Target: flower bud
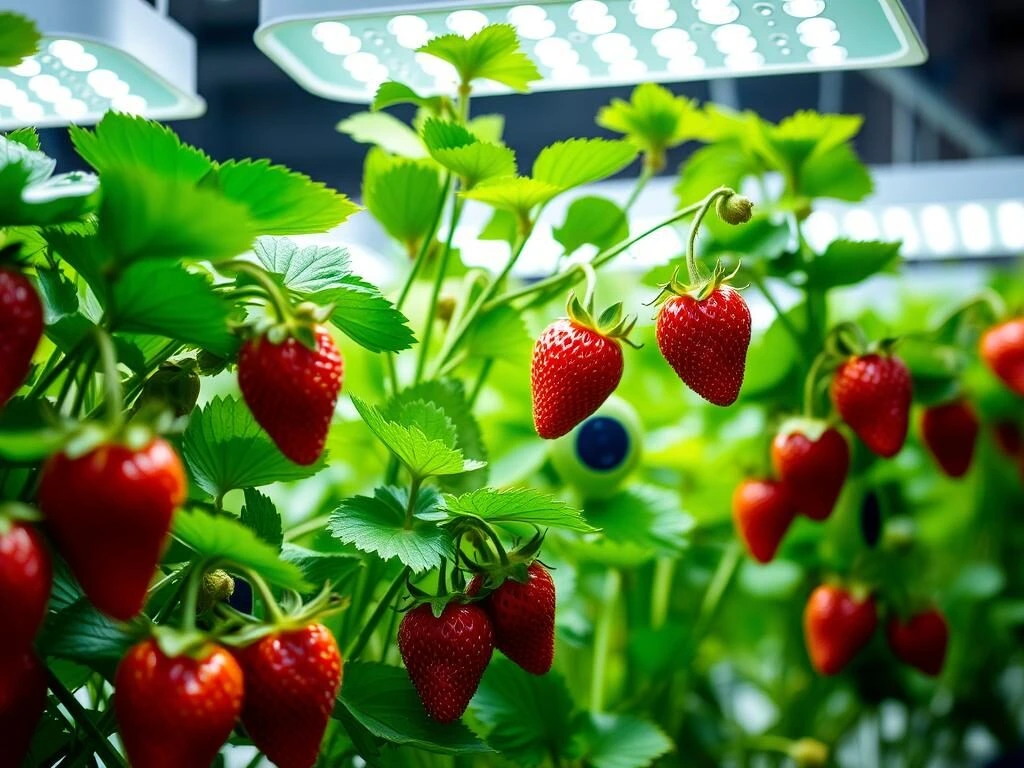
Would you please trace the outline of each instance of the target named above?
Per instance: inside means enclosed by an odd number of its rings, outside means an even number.
[[[802,768],[817,768],[826,764],[828,760],[829,752],[827,745],[814,739],[805,738],[793,742],[788,751],[791,758]]]
[[[732,225],[737,225],[745,223],[751,219],[753,203],[749,198],[738,194],[730,194],[719,197],[716,202],[716,210],[719,218]]]
[[[200,593],[199,607],[200,611],[208,610],[218,603],[229,599],[234,591],[234,580],[227,572],[221,569],[217,569],[203,574],[202,587]]]

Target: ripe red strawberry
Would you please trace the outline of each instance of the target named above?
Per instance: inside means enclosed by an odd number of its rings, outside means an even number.
[[[50,558],[40,535],[33,527],[21,522],[0,518],[0,617],[4,618],[5,628],[0,635],[0,658],[11,658],[29,650],[46,614],[46,608],[52,584],[52,570]]]
[[[489,617],[479,605],[451,602],[446,605],[440,618],[435,618],[428,603],[409,610],[401,622],[398,635],[398,645],[408,673],[429,716],[441,723],[453,722],[463,715],[493,654],[494,636]]]
[[[994,425],[994,432],[997,446],[1004,455],[1011,458],[1016,457],[1024,446],[1024,441],[1020,429],[1017,424],[1011,421],[1000,421]]]
[[[23,383],[28,373],[32,358],[42,336],[44,328],[43,309],[36,291],[24,275],[0,266],[0,409],[4,406]]]
[[[0,768],[20,768],[30,747],[33,734],[45,708],[47,683],[44,667],[33,651],[23,650],[12,655],[0,654]]]
[[[564,318],[553,322],[541,335],[534,347],[531,371],[531,385],[534,423],[539,436],[545,440],[563,436],[598,409],[617,387],[623,373],[623,355],[619,342],[593,329]]]
[[[240,351],[238,366],[238,382],[245,400],[256,420],[267,432],[284,455],[295,463],[306,465],[316,462],[322,452],[343,380],[343,359],[325,326],[318,325],[314,328],[316,349],[311,349],[291,335],[281,343],[274,343],[265,334],[247,340]]]
[[[102,444],[76,459],[62,453],[55,454],[44,464],[39,491],[39,504],[57,547],[90,600],[98,609],[117,619],[127,620],[142,610],[148,588],[159,562],[175,508],[185,500],[187,486],[183,467],[173,448],[163,439],[155,438],[139,450],[115,443]]]
[[[555,586],[548,571],[536,560],[527,568],[527,581],[523,583],[509,578],[480,602],[492,622],[496,646],[507,657],[525,670],[536,675],[545,675],[551,668],[554,656],[555,613],[556,601]],[[478,593],[483,583],[482,576],[476,576],[466,590],[472,596]]]
[[[822,675],[833,675],[839,673],[869,641],[876,627],[877,617],[875,602],[870,596],[861,601],[842,588],[822,584],[811,595],[805,608],[804,617],[805,639],[812,664]]]
[[[736,401],[743,381],[746,357],[751,335],[751,316],[745,301],[734,288],[721,284],[704,299],[699,300],[687,294],[671,296],[659,309],[656,324],[657,343],[662,354],[685,384],[703,398],[716,405],[727,406]]]
[[[834,405],[844,420],[872,452],[889,459],[900,451],[905,441],[909,424],[909,412],[912,396],[912,385],[910,373],[905,364],[897,357],[874,354],[850,357],[837,370],[831,384],[831,394]]]
[[[962,399],[925,409],[922,416],[921,429],[923,441],[942,469],[948,476],[956,478],[963,476],[970,467],[979,430],[979,422],[974,410],[968,402]]]
[[[120,732],[130,763],[137,768],[202,768],[210,765],[229,736],[241,712],[243,697],[243,674],[235,659],[224,648],[208,644],[194,655],[166,656],[153,639],[147,639],[130,648],[116,670],[114,704]]]
[[[929,676],[935,676],[940,673],[944,663],[948,643],[949,631],[947,621],[935,607],[912,616],[906,623],[894,616],[887,625],[887,640],[894,654],[905,663],[918,669]]]
[[[321,743],[342,681],[342,658],[333,635],[322,624],[314,623],[303,628],[270,634],[234,652],[246,679],[242,721],[254,744],[279,768],[310,768],[317,761]]]
[[[980,351],[982,358],[988,366],[1005,384],[1009,389],[1019,395],[1024,396],[1024,317],[1018,317],[988,329],[981,338]]]
[[[741,482],[734,491],[732,505],[734,523],[750,554],[761,563],[771,562],[796,513],[792,498],[783,484],[772,480],[748,479]]]
[[[814,520],[824,520],[829,517],[839,497],[847,475],[850,457],[847,442],[840,432],[834,428],[828,427],[815,440],[798,430],[780,432],[774,439],[771,450],[772,462],[780,481],[787,487],[797,511]]]

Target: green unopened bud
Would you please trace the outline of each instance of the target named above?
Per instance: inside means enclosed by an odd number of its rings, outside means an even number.
[[[730,194],[719,197],[716,203],[716,210],[720,219],[732,225],[737,225],[745,223],[751,220],[753,204],[749,198],[738,194]]]
[[[218,603],[225,601],[233,595],[235,583],[233,579],[225,570],[217,569],[204,574],[200,593],[199,606],[200,613],[208,610]]]
[[[829,752],[827,745],[814,739],[805,738],[794,742],[788,751],[790,757],[802,768],[817,768],[826,764],[828,760]]]
[[[453,315],[456,307],[456,301],[453,297],[447,296],[442,296],[437,303],[436,311],[438,319],[447,324],[451,321]]]

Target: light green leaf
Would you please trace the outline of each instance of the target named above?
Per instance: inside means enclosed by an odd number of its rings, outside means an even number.
[[[604,538],[614,544],[631,544],[643,548],[651,558],[659,554],[669,556],[675,554],[687,546],[687,535],[694,525],[693,518],[683,511],[677,492],[658,487],[635,484],[605,499],[587,500],[585,512],[587,522],[603,530]]]
[[[362,551],[374,553],[383,560],[396,558],[415,572],[422,572],[436,567],[442,558],[454,558],[454,543],[449,533],[437,525],[433,518],[439,502],[437,491],[429,488],[419,490],[411,524],[406,525],[406,511],[408,504],[408,491],[395,487],[385,487],[374,490],[374,497],[358,496],[347,499],[331,514],[328,526],[333,535],[344,543],[351,544]]]
[[[550,183],[527,177],[506,177],[485,182],[470,190],[460,193],[463,197],[485,203],[495,208],[526,216],[535,207],[551,200],[565,190]]]
[[[557,186],[563,190],[600,181],[621,171],[636,158],[637,150],[629,141],[593,139],[572,139],[556,143],[543,149],[538,156],[533,167],[533,178]]]
[[[42,35],[32,20],[18,13],[3,11],[0,15],[0,67],[15,67],[24,59],[37,51]]]
[[[318,552],[290,543],[284,543],[281,553],[282,559],[295,565],[301,571],[306,582],[318,590],[329,581],[333,588],[343,584],[361,568],[363,563],[362,559],[354,554],[339,552]]]
[[[280,481],[301,479],[314,474],[324,467],[323,458],[314,465],[306,466],[297,465],[285,458],[254,419],[242,400],[229,397],[218,397],[193,413],[183,438],[183,457],[198,486],[214,497],[231,490],[261,486]]]
[[[644,83],[634,89],[629,102],[614,98],[610,104],[599,111],[596,121],[599,126],[622,134],[641,150],[661,158],[667,149],[677,146],[688,140],[700,138],[706,129],[703,115],[695,101],[682,96],[677,96],[663,86],[652,83]]]
[[[475,117],[469,120],[467,124],[469,131],[481,141],[496,144],[503,144],[503,137],[505,126],[505,119],[503,115],[499,114],[483,114]]]
[[[471,356],[486,359],[499,359],[514,363],[518,363],[529,358],[534,343],[528,332],[521,313],[507,306],[500,306],[481,315],[474,324],[466,349]]]
[[[422,135],[423,142],[430,153],[440,150],[456,149],[478,143],[479,139],[464,126],[454,121],[437,118],[430,118],[423,124]]]
[[[424,163],[393,158],[385,158],[375,163],[367,162],[364,170],[363,203],[390,236],[405,246],[410,253],[414,253],[423,239],[431,233],[436,214],[442,203],[442,183],[437,169]]]
[[[392,419],[401,424],[419,429],[428,439],[438,441],[450,448],[457,448],[457,437],[455,426],[440,406],[422,399],[397,403],[393,410],[395,414]]]
[[[240,514],[240,521],[253,531],[260,539],[268,544],[276,551],[280,551],[283,541],[282,521],[280,514],[271,499],[254,488],[245,488],[244,493],[244,505]]]
[[[539,676],[531,675],[506,659],[496,656],[490,664],[470,705],[472,712],[485,726],[484,736],[487,743],[513,764],[525,768],[542,765],[555,754],[558,762],[569,757],[572,741],[572,721],[574,707],[564,680],[556,673]]]
[[[455,123],[434,118],[424,124],[423,133],[424,141],[432,157],[440,164],[460,177],[468,189],[485,181],[514,175],[516,171],[515,153],[509,148],[501,145],[481,142],[465,128]]]
[[[226,197],[246,206],[259,231],[264,234],[273,235],[304,234],[325,232],[344,222],[360,208],[344,195],[307,176],[266,160],[243,160],[224,163],[217,168],[215,182]]]
[[[461,722],[439,724],[428,717],[405,671],[398,667],[380,663],[350,662],[345,666],[345,679],[335,710],[343,709],[374,736],[396,745],[406,746],[442,754],[469,755],[490,751],[488,747],[482,742]]]
[[[311,245],[303,247],[287,237],[259,237],[252,249],[261,265],[268,271],[280,277],[284,286],[293,291],[305,294],[315,293],[333,288],[351,275],[350,261],[347,251],[339,246]]]
[[[10,166],[21,166],[25,185],[45,180],[51,176],[56,166],[56,161],[34,147],[9,136],[0,136],[0,171]]]
[[[643,768],[652,764],[655,760],[673,749],[672,741],[653,723],[633,716],[623,715],[589,713],[584,734],[586,747],[584,762],[597,768]]]
[[[87,599],[83,598],[58,613],[50,615],[38,641],[40,651],[46,656],[53,656],[76,661],[92,666],[114,663],[121,659],[132,645],[143,637],[144,631],[138,624],[115,623],[96,609]]]
[[[825,252],[815,257],[807,267],[808,277],[808,285],[816,289],[824,290],[839,286],[856,284],[877,273],[894,267],[898,262],[901,242],[855,241],[838,239],[829,244]]]
[[[854,202],[864,199],[872,193],[874,186],[870,173],[849,145],[844,144],[810,158],[802,165],[798,179],[798,187],[799,193],[811,198],[831,198]]]
[[[179,340],[224,355],[231,355],[237,348],[237,339],[231,332],[228,321],[231,307],[212,287],[209,278],[202,274],[192,273],[179,264],[161,261],[136,263],[125,270],[114,285],[109,309],[112,326],[116,330],[158,335]]]
[[[254,570],[269,582],[277,586],[302,592],[311,587],[303,578],[301,571],[294,563],[286,562],[279,557],[277,551],[236,518],[223,515],[215,515],[203,511],[182,509],[176,513],[173,521],[172,532],[176,539],[203,557],[224,560],[233,565]]]
[[[740,143],[733,141],[726,141],[697,149],[681,167],[681,176],[674,190],[677,196],[680,207],[685,207],[701,200],[719,186],[728,186],[736,189],[740,188],[743,179],[758,172],[760,166],[757,159],[748,154]]]
[[[852,115],[819,114],[813,111],[800,111],[782,120],[777,126],[762,120],[752,121],[749,138],[754,149],[761,155],[771,168],[789,176],[798,177],[805,162],[812,158],[826,153],[852,139],[859,131],[863,121],[862,116]]]
[[[462,83],[469,83],[477,79],[486,79],[500,83],[520,92],[527,92],[529,83],[542,79],[536,66],[522,50],[514,27],[508,24],[489,25],[467,39],[457,34],[442,35],[433,39],[417,51],[434,56],[453,65]]]
[[[496,241],[503,241],[511,245],[516,241],[519,235],[519,226],[515,214],[511,211],[500,209],[495,209],[490,219],[478,236],[479,240]]]
[[[425,108],[436,114],[441,108],[444,99],[439,96],[425,97],[420,95],[407,85],[394,81],[388,81],[380,84],[370,109],[375,112],[388,107],[400,104],[409,103]]]
[[[410,127],[394,116],[383,112],[359,112],[338,123],[336,128],[339,132],[347,134],[356,142],[376,145],[391,153],[411,158],[422,158],[427,156],[427,152],[418,134]]]
[[[335,288],[310,295],[309,299],[321,305],[334,304],[334,309],[331,316],[331,322],[356,343],[373,352],[388,351],[397,352],[411,347],[415,340],[412,330],[408,326],[408,320],[376,287],[353,275],[342,280]]]
[[[96,235],[78,235],[70,234],[54,229],[47,229],[44,235],[46,242],[82,277],[98,298],[105,298],[107,282],[103,273],[104,267],[112,261],[110,255]]]
[[[434,412],[422,407],[420,414],[405,407],[402,413],[403,417],[411,420],[407,425],[389,420],[376,408],[353,396],[352,401],[360,415],[374,433],[406,466],[413,474],[422,477],[458,474],[483,467],[483,462],[464,459],[462,452],[446,444],[443,440],[429,437],[420,426],[432,429]]]
[[[458,497],[445,495],[445,506],[452,515],[472,516],[494,524],[523,523],[583,532],[592,532],[596,530],[582,518],[580,511],[557,499],[534,489],[525,488],[501,490],[490,488],[482,488]]]
[[[38,133],[34,127],[26,126],[9,132],[3,136],[6,140],[19,143],[31,150],[38,151],[41,149],[40,141]]]
[[[553,236],[565,249],[566,254],[571,254],[587,243],[602,250],[625,240],[629,237],[629,227],[627,217],[620,206],[608,199],[594,196],[587,196],[574,200],[567,211],[565,220],[562,226],[553,228]]]

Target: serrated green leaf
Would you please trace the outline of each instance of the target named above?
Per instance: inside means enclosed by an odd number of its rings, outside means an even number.
[[[442,203],[443,186],[437,169],[420,162],[389,158],[377,163],[367,162],[364,170],[363,203],[390,236],[405,246],[410,253],[415,253],[421,241],[431,233],[437,212]]]
[[[343,584],[363,566],[363,560],[354,554],[338,552],[318,552],[290,543],[285,543],[281,551],[282,559],[295,565],[301,572],[305,580],[317,590],[328,581],[334,587]]]
[[[495,208],[526,216],[534,207],[550,201],[564,190],[552,184],[527,177],[508,177],[487,181],[467,191],[460,193],[463,197],[485,203]]]
[[[9,141],[16,142],[33,151],[40,151],[41,146],[39,136],[37,131],[34,127],[28,126],[16,129],[7,133],[3,137]]]
[[[422,477],[459,474],[477,469],[483,466],[482,462],[464,459],[462,452],[448,445],[440,439],[432,439],[416,424],[406,425],[389,420],[376,408],[365,403],[354,396],[352,401],[360,415],[374,433],[406,466],[413,474]]]
[[[681,167],[680,178],[674,190],[677,196],[680,207],[685,207],[701,200],[719,186],[728,186],[737,189],[741,186],[743,179],[758,172],[759,166],[757,159],[746,152],[740,143],[733,141],[726,141],[697,149]]]
[[[436,114],[440,110],[444,99],[439,96],[424,97],[420,95],[407,85],[394,81],[386,81],[379,86],[370,109],[375,112],[388,107],[400,104],[409,103],[425,108]]]
[[[441,558],[454,558],[454,543],[449,533],[434,522],[432,513],[436,511],[439,501],[438,491],[429,488],[419,490],[411,522],[407,526],[406,513],[409,498],[406,489],[394,487],[376,488],[373,497],[357,496],[345,500],[330,516],[328,527],[335,537],[365,552],[372,552],[385,561],[395,557],[415,572],[422,572],[438,566]]]
[[[541,76],[536,66],[522,50],[514,27],[507,24],[498,24],[485,27],[468,38],[453,33],[436,37],[420,48],[417,52],[431,55],[449,63],[454,67],[461,81],[468,84],[477,79],[486,79],[500,83],[520,92],[527,92],[529,83],[540,80]]]
[[[131,646],[143,637],[144,631],[138,624],[115,623],[96,609],[87,599],[83,598],[57,613],[50,614],[38,641],[40,652],[46,656],[53,656],[76,661],[92,666],[107,664],[120,660]]]
[[[20,166],[24,173],[25,185],[45,180],[51,176],[56,166],[56,161],[49,157],[37,148],[8,136],[0,136],[0,171],[10,166]]]
[[[378,146],[391,153],[410,158],[422,158],[427,156],[427,151],[417,132],[392,115],[382,112],[359,112],[336,124],[336,130],[349,136],[356,142]]]
[[[460,177],[468,189],[488,180],[512,176],[516,171],[515,153],[509,148],[501,145],[482,142],[465,128],[453,122],[432,118],[424,124],[423,137],[431,156],[441,165]]]
[[[238,519],[224,515],[215,515],[203,511],[182,509],[175,514],[172,527],[174,537],[203,557],[227,561],[231,565],[250,569],[257,572],[270,583],[285,589],[291,589],[302,592],[311,587],[304,579],[300,570],[294,563],[283,561],[273,547],[257,537],[255,533]]]
[[[493,524],[522,523],[582,532],[591,532],[598,530],[586,522],[579,511],[566,503],[534,489],[525,488],[501,490],[490,488],[482,488],[457,497],[449,494],[445,496],[445,506],[452,515],[465,515],[479,518]]]
[[[208,276],[189,272],[180,264],[158,261],[137,263],[126,269],[115,283],[108,308],[112,328],[123,331],[158,335],[179,340],[229,357],[237,348],[238,343],[229,326],[230,305],[214,290]]]
[[[422,138],[425,146],[430,153],[440,150],[446,150],[455,149],[471,145],[479,142],[478,138],[464,126],[454,121],[437,118],[430,118],[424,124],[422,130]]]
[[[331,316],[331,322],[351,339],[372,352],[390,351],[397,352],[411,347],[416,340],[408,324],[408,319],[374,286],[355,276],[350,276],[342,280],[335,288],[309,295],[310,300],[322,305],[334,304],[334,309]]]
[[[216,183],[226,197],[246,206],[260,233],[271,235],[305,234],[325,232],[347,220],[359,207],[342,194],[307,176],[266,160],[227,161],[216,169]]]
[[[602,180],[615,174],[627,167],[637,156],[637,148],[627,141],[592,138],[588,139],[572,139],[556,143],[544,148],[537,157],[533,167],[533,178],[556,186],[564,190]]]
[[[48,605],[49,610],[54,613],[59,613],[84,597],[84,593],[65,562],[62,558],[53,558],[52,562],[53,574],[53,584]]]
[[[440,406],[422,399],[398,403],[395,407],[397,414],[392,420],[406,426],[418,428],[429,440],[436,440],[451,448],[457,448],[457,438],[455,426]]]
[[[287,237],[259,237],[254,245],[253,251],[262,266],[268,271],[279,276],[285,288],[299,293],[310,294],[334,288],[352,274],[350,260],[346,249],[339,246],[311,245],[303,247]]]
[[[802,165],[799,175],[797,188],[800,194],[812,198],[830,198],[853,202],[863,200],[872,193],[874,186],[870,173],[849,145],[844,144],[810,158]]]
[[[597,768],[643,768],[652,764],[655,760],[673,749],[672,741],[653,722],[627,715],[589,713],[583,735],[585,742],[584,762]]]
[[[815,257],[807,267],[808,285],[816,289],[824,290],[839,286],[856,284],[877,273],[895,266],[899,258],[901,242],[865,241],[854,241],[843,239],[838,239],[829,244],[824,253]]]
[[[602,250],[625,240],[629,237],[629,227],[627,217],[619,205],[608,199],[594,196],[587,196],[574,200],[567,211],[565,220],[561,227],[553,227],[553,237],[564,247],[566,254],[571,254],[584,245],[591,244]]]
[[[660,554],[668,556],[674,555],[687,546],[687,535],[694,525],[692,517],[683,511],[678,493],[659,487],[636,484],[607,498],[587,500],[585,511],[586,522],[603,530],[603,537],[613,544],[630,544],[643,548],[650,558]]]
[[[782,172],[788,179],[798,177],[805,162],[814,157],[822,155],[852,139],[860,129],[864,119],[860,116],[850,115],[821,114],[813,111],[799,111],[775,125],[763,120],[752,121],[749,136],[751,145],[772,169]]]
[[[470,119],[467,123],[468,130],[481,141],[500,145],[504,143],[503,138],[505,126],[505,117],[500,114],[483,114]]]
[[[41,40],[41,34],[34,21],[18,13],[3,11],[0,15],[0,67],[15,67],[25,58],[35,53]]]
[[[310,466],[297,465],[285,458],[254,419],[250,411],[240,399],[219,396],[193,413],[183,438],[183,457],[198,486],[214,497],[231,490],[262,486],[281,481],[296,480],[311,476],[324,467],[324,458]]]
[[[244,493],[244,505],[240,514],[240,521],[255,533],[257,537],[268,544],[277,552],[281,549],[283,541],[282,521],[280,514],[271,499],[254,488],[245,488]]]
[[[44,227],[76,222],[96,210],[100,200],[99,179],[95,175],[81,172],[73,172],[54,176],[25,186],[20,196],[3,214],[5,221],[23,225],[32,225]]]
[[[490,751],[488,747],[461,722],[440,724],[428,717],[405,671],[398,667],[378,663],[350,662],[345,666],[345,681],[338,699],[335,712],[341,708],[374,736],[392,744],[411,747],[441,754],[470,755]]]
[[[613,99],[610,104],[599,111],[596,121],[599,126],[622,134],[641,150],[656,156],[662,156],[667,149],[677,146],[688,140],[699,138],[705,133],[705,123],[702,113],[694,100],[675,95],[665,87],[652,83],[644,83],[635,88],[628,102],[621,99]]]

